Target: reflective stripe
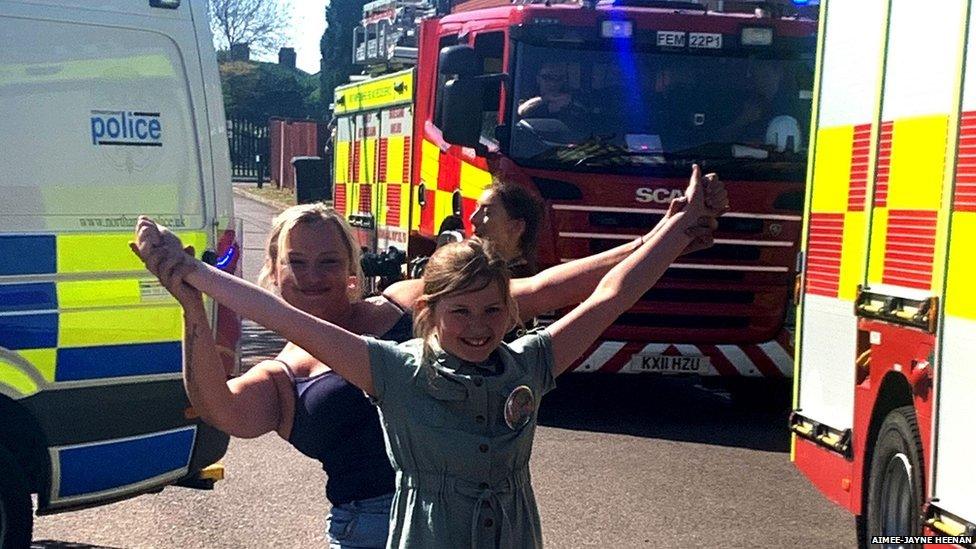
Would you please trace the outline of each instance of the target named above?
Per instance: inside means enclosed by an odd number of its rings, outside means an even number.
[[[459,184],[462,197],[475,199],[479,198],[482,193],[492,182],[493,177],[491,173],[466,162],[461,162],[460,171],[460,179]]]
[[[971,321],[976,320],[976,293],[972,288],[972,282],[976,276],[976,254],[972,253],[972,244],[976,239],[976,214],[968,212],[954,212],[952,222],[952,236],[949,241],[949,255],[951,259],[948,265],[948,279],[945,304],[947,315]]]
[[[141,261],[129,248],[128,243],[133,237],[131,233],[89,234],[68,234],[58,236],[57,243],[58,273],[92,272],[97,271],[124,271],[141,270],[143,266]]]
[[[11,312],[41,311],[57,309],[57,297],[55,291],[55,285],[51,283],[27,283],[25,284],[18,284],[0,285],[0,313]]]
[[[140,289],[140,281],[134,278],[58,282],[57,287],[58,300],[62,310],[95,307],[135,306],[143,303],[143,298]],[[162,289],[163,294],[156,302],[166,302],[171,297]],[[153,278],[152,283],[157,283]]]
[[[58,490],[52,499],[57,499],[121,488],[172,472],[185,470],[188,466],[197,428],[193,426],[169,432],[102,443],[72,446],[51,449],[53,459],[58,465],[59,477],[57,481]]]
[[[160,343],[117,345],[112,346],[61,348],[57,350],[57,362],[56,381],[74,381],[90,379],[147,375],[179,372],[182,367],[182,350],[180,341]]]
[[[57,313],[50,313],[5,315],[0,317],[0,346],[11,350],[45,348],[52,348],[57,346],[59,318]]]
[[[8,396],[15,398],[25,397],[35,393],[39,390],[37,383],[31,379],[31,377],[17,366],[7,361],[0,355],[0,394],[8,394]],[[12,391],[5,390],[4,386],[9,387]]]
[[[57,347],[71,347],[167,341],[180,340],[182,335],[182,320],[181,309],[176,305],[159,307],[109,308],[98,310],[66,311],[60,314]]]
[[[86,234],[66,234],[57,236],[57,273],[70,273],[108,271],[131,271],[144,269],[142,262],[130,249],[128,243],[134,238],[131,232],[124,233]],[[176,232],[185,245],[194,245],[198,256],[207,246],[206,234],[198,231]]]
[[[40,274],[52,274],[56,272],[57,267],[55,251],[55,237],[51,235],[2,235],[0,239],[0,276]]]
[[[0,75],[0,83],[6,86],[45,83],[84,82],[87,86],[92,79],[108,79],[119,82],[131,80],[174,76],[173,66],[165,55],[153,54],[127,57],[114,57],[105,59],[89,58],[81,60],[67,60],[59,62],[57,71],[37,71],[34,64],[21,64],[5,65]],[[139,72],[118,70],[119,66],[139,66]]]
[[[18,354],[29,363],[40,375],[46,382],[54,382],[57,356],[57,350],[53,348],[47,349],[26,349],[18,351]]]

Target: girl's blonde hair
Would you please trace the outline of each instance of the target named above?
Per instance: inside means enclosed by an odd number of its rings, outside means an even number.
[[[414,336],[424,339],[424,358],[429,358],[432,353],[430,341],[435,329],[434,309],[441,300],[446,297],[482,290],[492,284],[496,284],[501,292],[510,316],[512,326],[520,325],[518,307],[510,292],[509,285],[510,275],[504,259],[493,251],[489,243],[476,237],[464,241],[449,244],[439,248],[430,258],[423,274],[424,292],[420,299],[426,305],[417,308],[414,317]]]
[[[265,250],[265,259],[258,278],[259,285],[271,291],[277,290],[277,282],[275,278],[276,267],[279,257],[279,251],[284,238],[295,225],[319,222],[333,225],[338,229],[348,255],[349,265],[349,276],[356,278],[355,287],[350,289],[350,298],[356,299],[362,296],[363,276],[360,260],[360,250],[352,229],[346,220],[335,210],[320,203],[296,205],[286,209],[274,218]]]

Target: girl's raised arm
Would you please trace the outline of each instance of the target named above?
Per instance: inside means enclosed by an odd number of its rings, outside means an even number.
[[[533,276],[522,278],[513,278],[509,285],[512,295],[519,307],[519,315],[524,322],[544,313],[579,303],[591,294],[605,274],[648,241],[664,226],[674,213],[684,206],[684,201],[673,201],[667,214],[657,225],[641,238],[596,254],[553,266]],[[681,252],[687,254],[712,246],[712,235],[718,223],[715,219],[729,209],[729,200],[724,185],[716,174],[710,173],[704,177],[706,211],[697,224],[686,229],[692,242]],[[382,294],[405,309],[412,309],[425,288],[422,280],[412,279],[399,281],[385,289]]]
[[[511,292],[519,307],[519,313],[524,321],[546,312],[578,304],[593,292],[600,281],[612,268],[653,238],[684,203],[680,199],[673,202],[664,218],[639,240],[635,240],[597,254],[553,266],[531,277],[511,280]],[[686,229],[692,242],[680,253],[686,254],[712,246],[712,234],[717,226],[716,218],[728,210],[728,197],[724,185],[715,173],[709,173],[701,178],[704,185],[705,212],[697,222]]]
[[[657,225],[639,239],[587,257],[577,259],[550,267],[531,277],[512,279],[510,285],[512,295],[519,307],[519,315],[524,322],[541,314],[580,303],[592,293],[603,276],[612,268],[651,239],[684,204],[683,198],[673,202],[666,215]],[[685,254],[711,247],[712,235],[717,225],[716,218],[728,210],[728,197],[724,185],[715,173],[703,176],[706,210],[697,223],[686,229],[692,241],[681,253]],[[404,280],[389,286],[384,292],[385,296],[405,308],[411,308],[423,292],[423,283],[419,280]]]
[[[188,268],[168,267],[180,271],[185,281],[241,315],[267,327],[293,342],[330,367],[350,382],[372,395],[374,391],[366,341],[358,336],[324,320],[319,319],[292,306],[273,294],[253,284],[221,271],[185,254],[180,246],[167,245],[176,237],[167,231],[161,232],[156,223],[145,217],[140,217],[136,230],[136,241],[132,248],[143,260],[151,272],[159,277],[159,264],[185,264]]]
[[[693,170],[683,209],[668,218],[659,229],[648,238],[643,239],[639,247],[605,274],[597,285],[595,290],[579,305],[548,328],[552,338],[554,361],[553,375],[557,376],[569,368],[616,318],[636,303],[641,296],[655,284],[669,266],[682,252],[692,240],[687,229],[695,225],[698,219],[706,213],[700,171],[696,164]]]

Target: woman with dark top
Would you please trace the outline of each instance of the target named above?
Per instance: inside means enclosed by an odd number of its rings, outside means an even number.
[[[222,370],[200,293],[184,283],[166,287],[184,307],[185,325],[184,385],[194,407],[205,421],[235,437],[252,438],[274,431],[302,453],[322,463],[327,476],[326,495],[333,508],[327,524],[332,547],[384,547],[387,535],[389,510],[394,486],[394,474],[383,446],[382,435],[375,407],[354,387],[291,342],[273,359],[260,362],[241,376],[227,380]],[[318,204],[291,207],[274,219],[259,283],[299,309],[358,333],[371,334],[396,342],[412,338],[412,317],[395,298],[381,296],[361,301],[361,276],[359,266],[359,250],[348,224],[335,211]]]
[[[390,504],[394,488],[394,474],[385,451],[377,411],[360,390],[291,342],[272,360],[263,361],[238,378],[226,379],[199,291],[180,281],[168,280],[167,288],[185,308],[184,382],[192,404],[205,421],[236,437],[253,438],[274,431],[304,454],[321,462],[327,476],[326,495],[333,507],[327,523],[331,547],[384,547],[388,533]],[[399,342],[412,338],[412,308],[423,291],[421,280],[404,281],[388,287],[382,296],[361,300],[358,246],[346,221],[333,210],[319,204],[290,207],[274,220],[259,283],[299,309],[358,334],[377,334],[381,339]],[[548,310],[578,302],[614,264],[637,248],[632,242],[603,253],[557,266],[531,278],[511,280],[511,290],[524,320]],[[710,246],[714,219],[709,217],[689,233],[695,238],[689,250]],[[706,196],[718,215],[728,202],[722,184],[713,177]]]

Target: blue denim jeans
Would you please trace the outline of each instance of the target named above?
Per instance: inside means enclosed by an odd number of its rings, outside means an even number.
[[[385,548],[389,530],[390,516],[393,493],[365,500],[360,500],[334,506],[330,514],[327,518],[327,530],[331,549],[380,549]]]

